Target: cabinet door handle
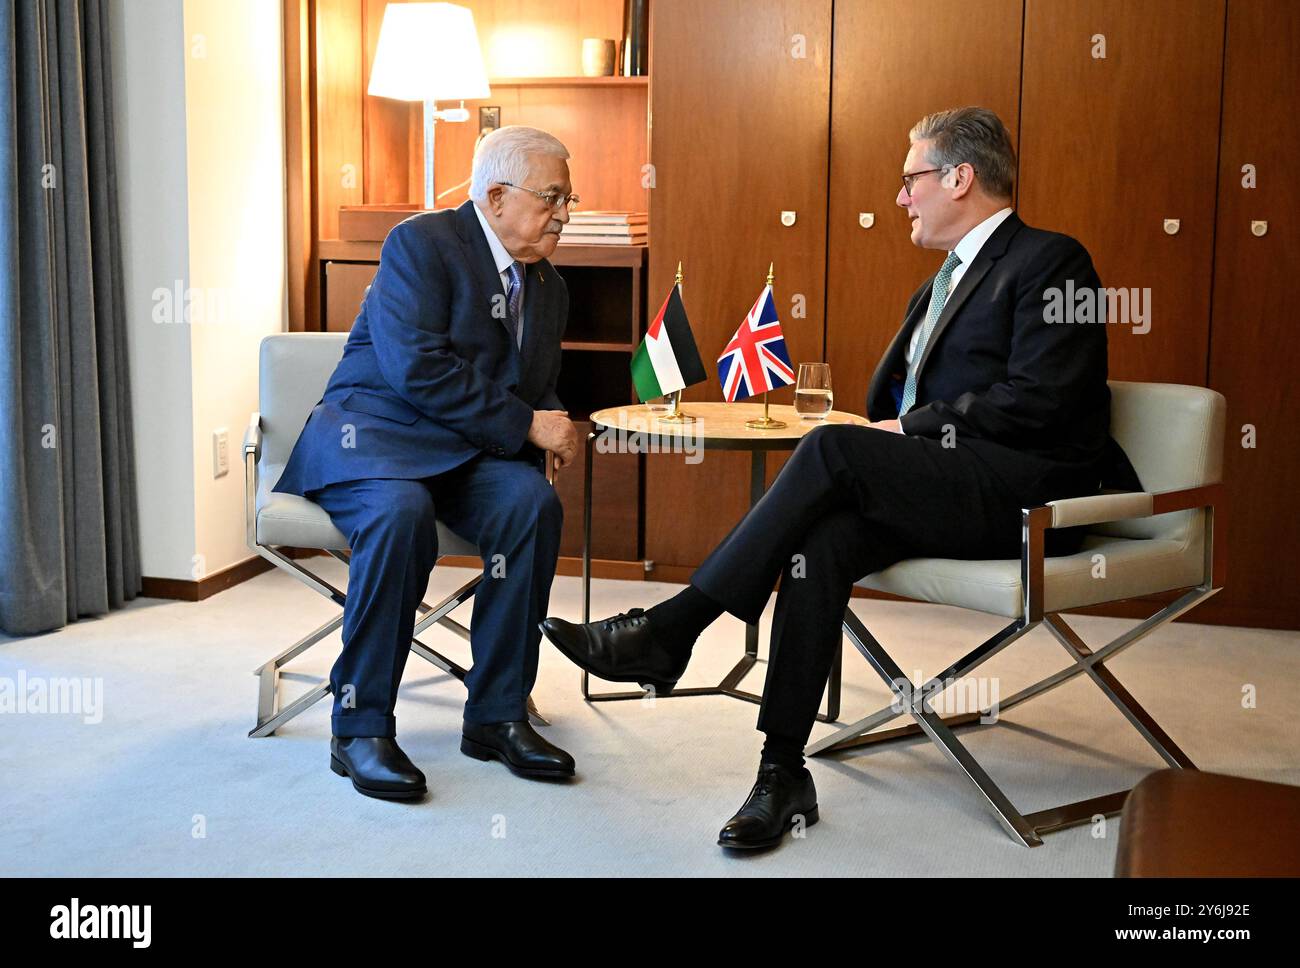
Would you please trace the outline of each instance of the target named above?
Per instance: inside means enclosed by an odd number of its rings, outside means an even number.
[[[1171,235],[1176,235],[1180,230],[1181,224],[1181,220],[1176,218],[1166,218],[1163,223],[1163,227],[1166,234]]]
[[[780,220],[782,225],[789,227],[794,225],[797,217],[796,211],[785,210],[780,213]]]
[[[1265,220],[1252,220],[1250,226],[1251,233],[1256,237],[1262,237],[1268,232],[1268,222]]]
[[[875,219],[874,213],[870,212],[860,212],[858,218],[859,223],[862,228],[869,229],[873,227]]]

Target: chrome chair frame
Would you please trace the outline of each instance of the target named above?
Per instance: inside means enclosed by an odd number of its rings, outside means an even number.
[[[246,541],[249,548],[317,593],[339,605],[340,613],[305,636],[293,645],[253,670],[259,681],[257,723],[248,735],[252,738],[268,736],[331,692],[329,679],[319,681],[286,705],[279,705],[280,672],[286,664],[341,627],[346,594],[287,554],[282,548],[259,543],[256,534],[256,502],[262,435],[260,412],[253,412],[243,442],[245,487]],[[418,607],[420,617],[414,626],[410,648],[413,653],[463,683],[468,672],[464,667],[420,641],[418,636],[438,624],[468,641],[470,630],[449,616],[454,609],[472,597],[483,577],[480,573],[433,606],[422,601]],[[531,697],[528,701],[529,718],[534,725],[549,726],[549,722],[540,715]],[[350,553],[324,548],[336,560],[349,564]]]
[[[1096,650],[1088,646],[1057,612],[1044,613],[1044,535],[1052,525],[1054,511],[1051,505],[1022,509],[1022,546],[1020,562],[1023,609],[1021,616],[924,684],[912,687],[901,669],[850,608],[846,610],[843,627],[851,642],[893,691],[895,700],[888,706],[806,747],[805,754],[810,757],[913,738],[921,734],[928,736],[977,789],[1008,835],[1029,848],[1043,844],[1040,835],[1120,813],[1129,789],[1022,815],[954,734],[954,728],[988,724],[993,707],[943,718],[934,711],[930,700],[1039,625],[1045,625],[1074,663],[996,704],[997,715],[1086,673],[1171,768],[1196,769],[1190,759],[1104,664],[1129,647],[1220,591],[1223,583],[1222,567],[1214,555],[1214,506],[1222,502],[1223,486],[1219,483],[1136,496],[1151,499],[1128,514],[1070,518],[1070,526],[1148,517],[1174,511],[1204,509],[1203,580],[1124,634]],[[907,713],[915,722],[881,731],[877,728]]]

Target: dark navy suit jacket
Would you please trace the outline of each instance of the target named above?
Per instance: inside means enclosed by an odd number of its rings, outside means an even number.
[[[535,409],[564,409],[556,394],[568,305],[567,286],[546,259],[528,265],[525,276],[523,346],[517,349],[498,272],[471,200],[456,209],[419,214],[398,224],[385,239],[378,269],[352,329],[341,360],[300,435],[275,490],[302,495],[332,483],[363,479],[419,479],[450,471],[483,452],[498,457],[525,456],[541,465],[542,453],[526,441]]]
[[[1101,285],[1087,250],[1070,236],[1027,227],[1014,212],[993,231],[949,297],[921,356],[915,405],[900,421],[907,435],[942,439],[951,426],[956,441],[972,449],[1026,504],[1096,493],[1102,488],[1142,489],[1130,461],[1110,435],[1110,395],[1107,383],[1107,325],[1103,323],[1046,323],[1043,313],[1048,291],[1072,279],[1077,290]],[[905,353],[913,328],[925,320],[933,277],[911,297],[904,322],[874,374],[868,391],[867,412],[871,420],[896,418],[907,369]]]

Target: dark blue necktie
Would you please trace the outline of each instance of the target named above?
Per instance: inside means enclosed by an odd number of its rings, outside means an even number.
[[[517,346],[521,346],[522,340],[522,321],[520,313],[523,295],[524,273],[524,265],[516,260],[511,263],[507,270],[509,275],[508,298],[508,309],[516,337]]]

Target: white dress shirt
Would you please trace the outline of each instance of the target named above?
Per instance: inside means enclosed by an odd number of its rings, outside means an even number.
[[[1012,212],[1012,207],[1004,207],[971,229],[957,244],[953,251],[961,261],[953,271],[948,291],[948,299],[955,292],[962,277],[992,233]],[[906,361],[910,368],[921,331],[933,305],[934,294],[932,290],[930,303],[925,314],[913,329],[906,353]]]
[[[474,211],[482,228],[495,262],[500,278],[503,291],[508,297],[510,281],[508,269],[515,260],[506,249],[490,225],[478,205],[473,203]],[[524,305],[523,301],[527,292],[521,292],[519,313],[520,319],[518,340],[522,343],[522,331],[524,315]],[[526,264],[524,270],[526,274]]]

